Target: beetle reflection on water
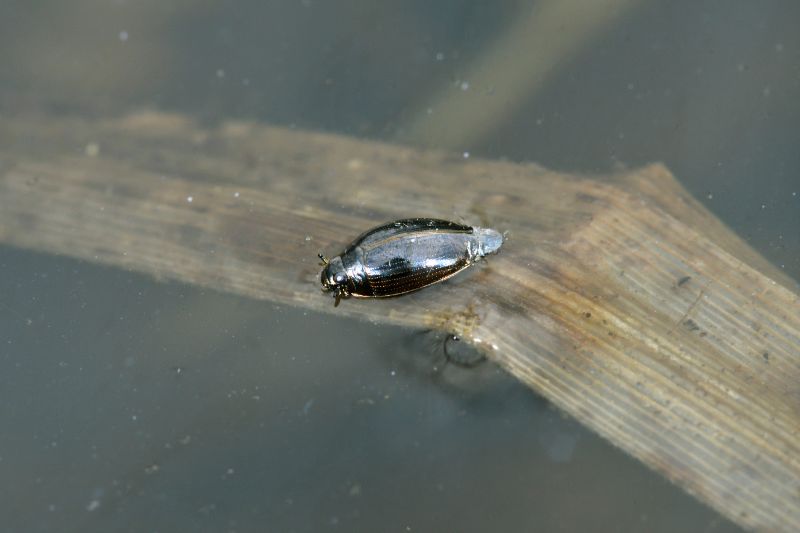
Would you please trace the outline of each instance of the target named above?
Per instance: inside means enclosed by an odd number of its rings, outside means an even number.
[[[391,297],[415,291],[447,279],[470,266],[487,255],[497,253],[504,242],[504,235],[493,229],[468,226],[440,219],[422,218],[411,218],[394,221],[374,228],[361,235],[339,255],[329,260],[319,253],[324,266],[320,276],[323,290],[333,293],[337,307],[343,297]]]

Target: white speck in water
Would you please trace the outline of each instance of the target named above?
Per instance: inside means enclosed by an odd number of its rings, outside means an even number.
[[[761,209],[763,209],[761,210],[766,209],[766,204],[761,204]]]
[[[396,372],[395,370],[391,370],[390,373],[390,375],[394,377],[395,375],[396,377]]]
[[[466,91],[469,90],[470,86],[469,82],[465,81],[462,81],[460,84],[460,88],[462,91]]]
[[[433,114],[433,110],[432,108],[428,108],[427,107],[426,112],[428,115],[432,115]]]
[[[132,421],[137,421],[138,419],[137,415],[132,415],[131,418]]]
[[[240,192],[236,191],[238,192],[234,192],[233,196],[236,198],[239,198],[240,196]]]
[[[443,61],[445,58],[445,54],[442,52],[438,52],[435,57],[437,61]]]
[[[119,32],[118,37],[121,42],[127,42],[129,35],[127,31],[125,30],[123,30]]]
[[[98,156],[100,152],[100,148],[98,143],[94,142],[91,142],[86,145],[85,150],[85,154],[89,157],[94,157]]]
[[[556,463],[563,463],[567,462],[572,458],[578,443],[579,438],[577,434],[573,434],[564,432],[551,432],[539,433],[539,443],[544,449],[549,459]]]
[[[713,193],[708,193],[707,197],[709,200],[713,200]]]
[[[225,71],[222,69],[218,69],[216,72],[216,76],[219,78],[224,78],[225,76]]]
[[[303,414],[306,415],[309,413],[314,403],[314,398],[310,398],[304,405],[303,410]]]
[[[307,242],[312,240],[312,237],[310,235],[306,235],[305,237],[305,241],[307,241]]]
[[[769,97],[771,94],[771,88],[768,86],[767,86],[763,88],[762,93],[764,97]]]
[[[186,200],[188,203],[192,203],[193,201],[193,196],[188,196],[186,199]]]
[[[100,506],[100,501],[96,499],[92,499],[86,507],[86,511],[92,512],[99,508]]]
[[[468,151],[464,151],[462,155],[464,159],[468,159],[470,157],[470,153]]]

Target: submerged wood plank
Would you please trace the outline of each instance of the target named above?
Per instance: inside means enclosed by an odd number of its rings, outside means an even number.
[[[178,116],[150,113],[109,121],[7,119],[0,123],[0,243],[85,259],[228,292],[377,321],[448,330],[470,340],[525,383],[594,430],[741,525],[766,530],[800,530],[800,300],[795,283],[766,262],[693,200],[661,165],[652,165],[605,181],[550,172],[534,165],[481,161],[328,135],[237,123],[205,130]],[[317,252],[336,253],[355,235],[379,222],[410,216],[460,217],[510,232],[502,253],[464,277],[405,297],[381,301],[347,300],[338,308],[319,290]]]

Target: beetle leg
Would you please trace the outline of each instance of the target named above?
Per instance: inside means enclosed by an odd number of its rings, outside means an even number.
[[[322,253],[318,253],[318,256],[322,262],[322,265],[328,265],[329,261],[328,260]]]
[[[342,292],[338,290],[337,290],[335,294],[335,302],[334,307],[338,307],[339,304],[342,297]]]
[[[478,251],[473,249],[471,241],[467,241],[466,246],[467,264],[471,264],[477,260],[478,256]]]

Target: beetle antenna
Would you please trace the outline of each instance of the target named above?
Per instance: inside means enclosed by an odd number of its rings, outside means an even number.
[[[329,262],[327,258],[321,253],[318,253],[318,256],[322,262],[323,265],[327,265]]]

